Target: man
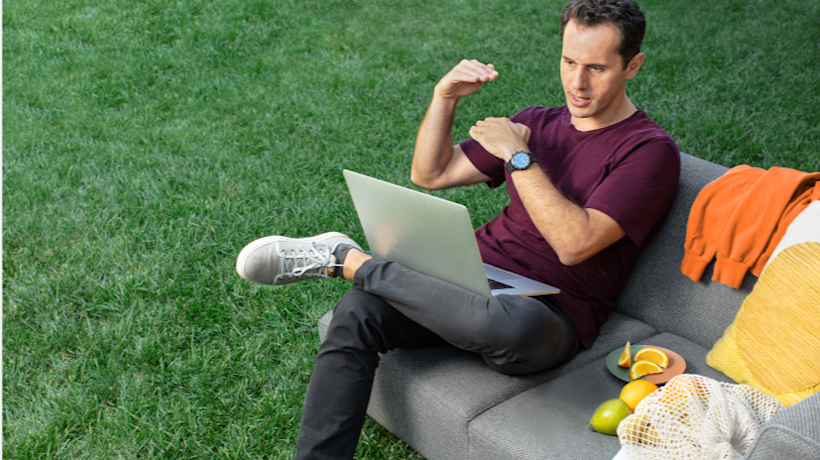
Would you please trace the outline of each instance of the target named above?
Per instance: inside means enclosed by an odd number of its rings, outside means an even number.
[[[626,96],[625,85],[640,69],[645,55],[639,52],[645,26],[643,15],[631,0],[571,0],[561,15],[562,51],[560,69],[567,105],[559,108],[530,107],[511,118],[486,118],[470,129],[471,139],[453,146],[451,128],[457,102],[500,76],[494,66],[473,60],[460,62],[436,85],[433,98],[418,134],[411,174],[413,182],[425,188],[438,189],[485,182],[493,188],[506,182],[511,202],[497,217],[475,232],[484,262],[560,287],[559,295],[533,298],[502,295],[488,299],[387,261],[367,256],[354,241],[336,232],[299,240],[275,236],[259,239],[244,248],[237,259],[237,271],[244,279],[277,286],[304,279],[338,276],[353,281],[353,287],[335,307],[333,320],[319,352],[308,389],[297,448],[296,459],[353,458],[380,353],[399,348],[451,345],[480,354],[491,369],[512,375],[543,371],[571,359],[581,347],[591,347],[640,250],[660,227],[672,201],[680,170],[679,152],[671,138]]]

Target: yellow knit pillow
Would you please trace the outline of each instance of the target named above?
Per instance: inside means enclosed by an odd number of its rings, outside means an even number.
[[[820,243],[808,242],[791,246],[785,249],[770,263],[741,307],[735,319],[706,357],[707,364],[725,374],[736,382],[748,384],[766,394],[775,397],[788,407],[820,391]]]

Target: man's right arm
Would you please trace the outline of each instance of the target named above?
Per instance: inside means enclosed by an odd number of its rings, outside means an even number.
[[[436,86],[432,100],[419,130],[415,147],[411,175],[411,179],[415,184],[428,189],[441,189],[484,182],[490,179],[475,167],[458,145],[453,145],[452,136],[452,125],[458,101],[461,97],[471,94],[480,88],[485,82],[494,80],[499,74],[491,64],[483,64],[475,60],[463,60],[446,75],[440,81]]]

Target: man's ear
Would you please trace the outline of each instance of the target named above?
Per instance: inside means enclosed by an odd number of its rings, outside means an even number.
[[[626,69],[627,73],[627,79],[632,79],[637,73],[641,67],[643,62],[644,62],[645,54],[641,52],[635,55],[628,64]]]

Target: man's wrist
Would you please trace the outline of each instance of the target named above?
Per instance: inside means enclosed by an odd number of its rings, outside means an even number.
[[[527,150],[523,150],[515,153],[505,164],[505,168],[508,173],[511,174],[515,171],[525,170],[531,167],[536,160],[533,154]]]
[[[510,148],[506,148],[499,152],[500,154],[499,158],[503,160],[505,164],[509,162],[512,157],[518,150],[519,149]]]
[[[433,96],[431,104],[440,107],[446,108],[449,110],[455,110],[460,99],[460,96],[446,96],[441,93],[436,89]]]
[[[462,97],[456,94],[453,94],[449,91],[443,89],[441,82],[435,86],[434,91],[434,98],[438,98],[445,101],[457,101]]]

